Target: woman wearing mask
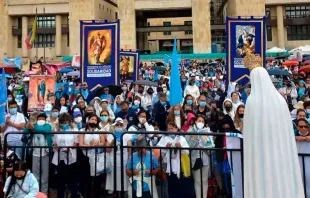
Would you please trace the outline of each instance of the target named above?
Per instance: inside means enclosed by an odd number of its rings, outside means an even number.
[[[111,108],[111,107],[107,99],[103,99],[102,98],[101,103],[102,110],[106,110],[109,111],[109,115],[110,115],[109,119],[112,120],[116,119],[115,118],[115,115],[112,109]]]
[[[163,90],[163,94],[164,92],[167,96],[167,101],[170,101],[170,92],[166,84],[163,84],[162,86]]]
[[[143,103],[145,110],[147,106],[146,105],[150,103],[152,103],[154,96],[153,98],[154,91],[151,87],[147,89],[147,93],[144,98]]]
[[[74,112],[73,113],[73,122],[75,126],[76,126],[78,130],[81,130],[84,126],[83,122],[81,121],[83,120],[82,115],[80,111],[76,111]]]
[[[77,99],[76,102],[77,100],[77,104],[81,110],[81,113],[84,115],[86,112],[86,106],[87,108],[86,102],[83,97],[83,96],[80,95]]]
[[[58,117],[60,113],[59,112],[60,110],[58,106],[53,106],[50,117],[47,118],[47,122],[51,125],[52,129],[52,131],[55,131],[56,126],[57,128],[58,122]]]
[[[64,198],[65,190],[67,185],[71,192],[71,198],[77,198],[78,178],[77,154],[77,148],[61,148],[64,147],[77,146],[79,141],[78,138],[78,134],[54,134],[54,142],[53,146],[56,148],[54,152],[54,157],[53,155],[52,163],[57,166],[58,173],[57,176],[57,184],[58,198]],[[59,117],[59,122],[58,131],[64,131],[62,132],[71,131],[79,131],[72,122],[72,119],[69,113],[62,113]]]
[[[176,149],[170,150],[172,149],[161,149],[161,156],[163,160],[163,163],[167,165],[166,174],[167,172],[168,178],[168,191],[169,197],[183,198],[187,197],[185,192],[186,188],[184,185],[184,179],[181,175],[180,159],[181,153],[189,153],[188,150],[179,150],[178,148],[189,148],[189,146],[186,140],[183,136],[175,134],[169,134],[171,135],[166,135],[162,136],[162,137],[157,145],[159,147],[170,148],[175,147]],[[168,132],[170,132],[175,133],[179,131],[177,126],[174,122],[170,122],[167,126],[168,128]]]
[[[99,126],[101,129],[101,131],[109,132],[111,127],[110,122],[112,120],[108,119],[110,118],[109,111],[105,110],[102,110],[100,114],[101,123],[100,121]]]
[[[225,115],[229,115],[232,120],[234,120],[235,114],[234,110],[233,109],[233,102],[231,101],[232,100],[228,98],[224,100],[223,107],[223,111]]]
[[[180,131],[186,119],[185,118],[184,112],[183,111],[180,105],[176,105],[172,107],[169,111],[168,117],[167,119],[167,123],[173,122],[176,123],[177,126]]]
[[[242,132],[243,128],[243,121],[245,106],[243,105],[239,105],[236,111],[236,112],[234,120],[234,125],[236,128],[238,130]]]
[[[124,101],[128,101],[129,98],[128,97],[129,93],[127,84],[125,83],[123,83],[121,88],[122,90],[122,92],[120,96],[121,96],[121,100]]]
[[[137,114],[138,121],[137,119],[134,123],[134,124],[129,127],[128,131],[134,131],[132,132],[141,131],[146,132],[144,131],[152,132],[154,131],[154,127],[146,121],[148,120],[147,112],[143,110],[140,110]],[[133,137],[131,141],[132,141],[132,143],[136,141],[136,139],[137,139],[141,140],[144,136],[145,138],[143,138],[147,141],[148,141],[152,138],[153,134],[149,134],[147,138],[145,134],[140,135],[138,134],[136,135],[132,135]]]
[[[187,86],[185,88],[184,92],[184,96],[191,95],[195,100],[199,98],[198,97],[200,96],[200,91],[198,87],[197,86],[196,84],[195,86],[195,80],[191,80]]]
[[[120,103],[122,102],[121,95],[117,95],[114,102],[113,109],[114,114],[116,114],[121,111],[121,108]]]
[[[88,121],[88,116],[95,114],[95,110],[94,106],[89,105],[88,107],[87,105],[87,107],[84,114],[81,112],[83,116],[83,120],[82,121],[83,123],[87,123]]]
[[[195,186],[195,190],[196,198],[207,197],[208,187],[208,178],[207,176],[209,172],[210,166],[209,155],[208,157],[207,151],[203,151],[193,150],[191,153],[191,161],[192,167]],[[201,135],[186,135],[186,140],[191,148],[212,148],[215,146],[213,141],[213,137],[211,136]],[[197,115],[195,122],[188,131],[189,133],[188,134],[192,132],[197,133],[210,133],[210,128],[206,127],[205,126],[205,120],[206,120],[205,116],[201,115]],[[201,195],[201,191],[203,192],[203,196]],[[201,173],[202,175],[202,181],[201,178]]]
[[[107,151],[111,157],[110,156],[112,167],[112,171],[107,174],[106,185],[106,191],[107,189],[111,195],[114,190],[114,172],[113,168],[116,167],[116,191],[117,191],[119,195],[121,190],[121,171],[123,171],[124,178],[124,192],[128,191],[128,178],[126,174],[126,165],[128,158],[131,154],[129,149],[123,149],[123,170],[121,168],[121,156],[120,143],[122,134],[126,131],[127,126],[123,119],[119,118],[117,118],[111,128],[111,132],[115,133],[113,137],[113,135],[108,135],[106,144],[107,146],[111,146],[115,145],[117,147],[116,156],[116,165],[114,165],[114,158],[113,149],[107,149]],[[132,135],[128,134],[124,134],[122,139],[124,147],[125,146],[131,146],[131,141]],[[115,136],[116,139],[114,139],[114,136]]]
[[[68,106],[68,101],[70,102],[68,98],[69,98],[65,93],[59,100],[58,102],[57,100],[57,104],[60,108],[60,113],[68,113],[70,109],[70,106]]]
[[[306,94],[306,85],[305,81],[301,80],[300,80],[298,84],[297,92],[298,94],[298,101],[301,97],[301,96]]]
[[[3,190],[5,194],[4,198],[32,198],[36,197],[39,192],[39,186],[37,181],[35,177],[26,167],[27,167],[25,162],[19,161],[14,164],[13,168],[14,174],[7,179],[5,183],[5,186]]]
[[[100,195],[100,191],[101,177],[99,177],[99,174],[102,174],[97,172],[98,168],[100,169],[104,169],[104,167],[96,167],[95,169],[96,163],[96,159],[98,160],[100,156],[104,151],[102,148],[82,148],[82,149],[85,159],[88,159],[88,164],[84,168],[84,170],[91,170],[89,171],[85,171],[85,178],[81,181],[85,182],[84,185],[88,184],[87,191],[87,197],[99,197]],[[93,134],[80,134],[79,137],[79,146],[84,147],[97,147],[104,146],[105,144],[105,140],[106,138],[104,134],[100,134],[96,133],[100,130],[99,124],[100,120],[97,116],[97,115],[94,114],[89,116],[88,122],[85,127],[85,129],[81,129],[81,131],[89,132],[93,132]],[[107,169],[107,162],[106,164],[105,163]],[[93,196],[90,195],[93,193]]]
[[[129,109],[129,113],[133,113],[135,114],[142,109],[141,98],[139,96],[135,96],[131,106]]]
[[[44,134],[52,131],[52,128],[50,124],[45,121],[47,117],[45,113],[42,113],[37,116],[37,122],[34,124],[28,123],[23,131],[27,133],[32,132],[33,132],[30,137],[30,145],[32,146],[47,147],[45,148],[37,148],[33,149],[32,154],[32,170],[37,180],[41,180],[40,182],[41,188],[40,188],[43,193],[47,194],[48,190],[49,163],[49,149],[47,149],[52,147],[52,135],[50,134]]]
[[[293,104],[294,106],[297,102],[297,100],[298,94],[296,88],[291,85],[293,84],[289,81],[288,81],[284,83],[284,87],[283,87],[278,90],[279,92],[287,101],[289,109],[291,112],[294,109]]]
[[[186,95],[184,99],[183,105],[183,109],[186,114],[187,112],[185,111],[189,109],[185,109],[185,105],[190,106],[190,110],[193,110],[195,106],[194,103],[195,100],[194,99],[191,95]]]

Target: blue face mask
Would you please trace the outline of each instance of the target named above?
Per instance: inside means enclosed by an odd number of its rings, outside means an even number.
[[[12,98],[7,98],[8,102],[12,101]]]
[[[66,131],[70,129],[70,125],[68,124],[63,124],[62,126],[61,124],[62,129]]]
[[[233,100],[234,105],[235,104],[238,104],[239,100]]]
[[[206,102],[202,101],[199,103],[201,107],[202,105],[203,107],[206,106]]]
[[[163,105],[166,105],[166,101],[161,101],[159,102]]]
[[[131,107],[134,109],[136,109],[140,106],[136,105],[133,105]]]
[[[187,104],[190,105],[192,105],[193,101],[191,100],[187,100]]]
[[[176,135],[174,134],[169,134],[169,136],[173,139],[174,139]]]
[[[11,115],[15,115],[17,112],[17,108],[11,108],[9,111]]]
[[[59,116],[59,112],[52,112],[51,115],[52,117],[57,118]]]
[[[306,110],[307,114],[309,114],[310,116],[310,109],[308,109]]]
[[[151,107],[147,107],[148,111],[152,111],[154,109]]]
[[[43,112],[47,115],[45,116],[49,116],[51,113],[51,111],[45,111]]]
[[[174,110],[174,115],[180,115],[180,111],[178,110]]]
[[[102,116],[100,117],[103,122],[107,122],[108,120],[108,116]]]

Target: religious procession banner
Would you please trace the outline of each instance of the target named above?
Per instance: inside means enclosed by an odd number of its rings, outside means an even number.
[[[80,77],[82,82],[87,82],[90,91],[93,91],[97,88],[107,85],[115,85],[119,83],[118,79],[119,75],[118,67],[119,63],[120,39],[120,30],[119,21],[114,22],[100,21],[96,21],[80,21],[80,34],[81,38],[80,47],[81,73]]]
[[[120,57],[119,72],[120,70],[119,77],[120,81],[119,82],[125,81],[128,84],[130,84],[135,81],[138,80],[139,70],[139,56],[140,52],[137,50],[136,52],[135,50],[125,51],[122,50],[120,53]]]
[[[41,75],[33,75],[35,76],[30,76],[29,86],[28,103],[28,112],[43,111],[44,109],[45,104],[50,103],[54,103],[55,101],[55,93],[56,81],[55,76]]]
[[[227,47],[226,45],[227,63],[226,61],[227,81],[230,82],[237,82],[241,84],[246,84],[249,80],[249,70],[244,67],[244,63],[243,61],[246,54],[247,53],[257,54],[261,56],[262,60],[263,67],[265,63],[266,39],[266,26],[265,17],[261,18],[253,18],[255,17],[245,18],[240,17],[236,18],[231,18],[227,17],[226,20],[227,39],[226,41]]]

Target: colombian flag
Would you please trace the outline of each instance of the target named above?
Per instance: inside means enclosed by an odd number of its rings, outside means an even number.
[[[37,17],[35,17],[35,20],[34,20],[31,32],[29,33],[25,40],[26,46],[27,44],[27,49],[31,49],[32,48],[32,44],[35,42],[37,31]]]

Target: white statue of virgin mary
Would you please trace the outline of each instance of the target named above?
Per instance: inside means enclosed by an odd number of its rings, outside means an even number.
[[[245,198],[305,198],[298,156],[291,118],[286,101],[278,92],[274,86],[265,68],[262,67],[262,59],[258,56],[248,53],[244,60],[244,65],[251,70],[250,78],[251,82],[251,93],[247,100],[245,111],[243,132],[244,138],[244,182]]]

